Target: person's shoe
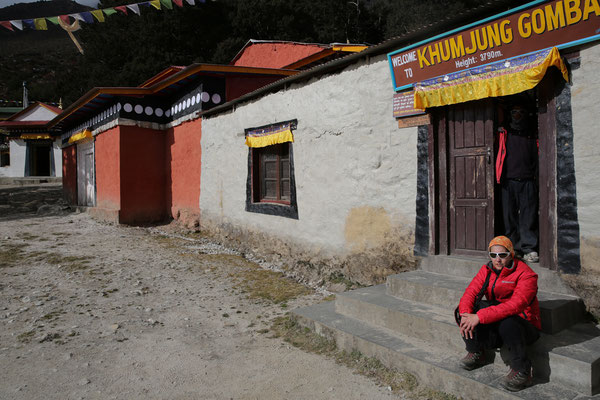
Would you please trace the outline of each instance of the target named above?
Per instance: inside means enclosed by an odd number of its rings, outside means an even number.
[[[533,251],[534,252],[530,252],[524,255],[523,260],[526,262],[531,263],[535,263],[539,262],[539,257],[537,252]]]
[[[473,353],[469,351],[466,356],[460,360],[462,368],[469,371],[482,366],[485,364],[485,356],[483,352],[477,352]]]
[[[514,392],[519,391],[528,387],[531,386],[533,380],[531,372],[527,373],[525,372],[521,372],[511,369],[507,376],[504,379],[502,383],[503,387],[508,390]]]

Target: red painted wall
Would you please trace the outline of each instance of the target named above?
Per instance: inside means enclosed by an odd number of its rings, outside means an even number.
[[[189,227],[197,226],[199,215],[199,205],[201,170],[201,118],[193,121],[187,122],[170,129],[166,133],[166,169],[167,173],[166,184],[166,191],[167,207],[172,217],[179,220]]]
[[[323,48],[314,45],[287,43],[254,43],[245,48],[240,57],[232,65],[241,66],[273,68],[282,68],[295,62],[308,57],[323,50]]]
[[[119,211],[121,207],[120,162],[120,135],[119,128],[115,127],[96,136],[95,143],[95,162],[96,184],[96,207],[103,209],[110,210]]]
[[[63,195],[65,200],[70,204],[77,204],[77,158],[76,145],[72,145],[62,149],[62,157]]]
[[[252,77],[234,76],[232,77],[226,77],[226,97],[227,101],[235,99],[245,94],[253,91],[259,88],[281,79],[285,77],[282,76],[272,77],[260,77],[258,76]]]
[[[165,162],[165,132],[132,126],[120,126],[120,177],[121,209],[118,222],[128,224],[136,224],[161,221],[166,218],[166,204],[165,185],[166,181]]]

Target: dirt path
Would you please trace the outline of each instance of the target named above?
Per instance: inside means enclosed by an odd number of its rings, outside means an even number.
[[[175,237],[169,228],[139,228],[101,224],[82,214],[68,212],[60,200],[59,187],[0,189],[0,399],[382,399],[399,398],[387,390],[331,360],[296,349],[267,333],[272,319],[295,307],[321,301],[323,296],[262,269],[233,252],[198,236]],[[296,293],[305,293],[292,300],[284,300]]]

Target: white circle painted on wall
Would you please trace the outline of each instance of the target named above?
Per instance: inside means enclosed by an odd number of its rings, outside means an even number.
[[[154,112],[153,108],[149,106],[146,106],[144,110],[144,113],[149,116],[151,116]]]
[[[187,108],[187,104],[185,100],[183,100],[182,103],[182,109],[185,110]]]
[[[215,104],[219,104],[221,101],[221,96],[218,94],[214,94],[212,97],[212,102]]]
[[[131,104],[130,103],[126,103],[124,106],[124,111],[129,113],[130,112],[131,112],[133,108]]]
[[[167,109],[165,113],[166,118],[167,117],[170,117],[171,115],[171,110]]]
[[[154,111],[155,115],[158,117],[162,117],[163,115],[163,110],[160,108],[156,108]]]
[[[136,113],[137,114],[142,114],[143,110],[143,106],[138,104],[138,105],[135,106],[134,110]]]
[[[196,96],[192,96],[191,100],[191,104],[192,106],[196,104]]]
[[[186,102],[186,108],[189,108],[191,105],[191,99],[188,98]]]
[[[121,103],[117,103],[116,109],[118,113],[122,108],[122,107]]]
[[[196,93],[195,100],[196,98],[196,103],[200,103],[201,99],[201,96],[199,92],[197,95]]]
[[[210,96],[209,93],[205,92],[202,92],[201,94],[201,98],[202,102],[208,102],[210,100]]]

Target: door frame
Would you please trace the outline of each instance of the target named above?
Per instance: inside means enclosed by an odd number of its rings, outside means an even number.
[[[556,108],[555,91],[557,79],[561,79],[558,72],[551,68],[536,88],[538,103],[537,111],[539,144],[539,246],[540,265],[552,269],[557,269],[558,265],[557,246],[557,215],[556,192],[557,175],[556,168],[557,163],[556,138]],[[429,206],[429,255],[450,255],[450,218],[449,201],[450,169],[448,165],[447,114],[442,106],[434,109],[428,110],[432,117],[428,129]],[[493,153],[493,164],[495,165],[496,148]],[[496,197],[494,201],[497,202],[501,199]]]

